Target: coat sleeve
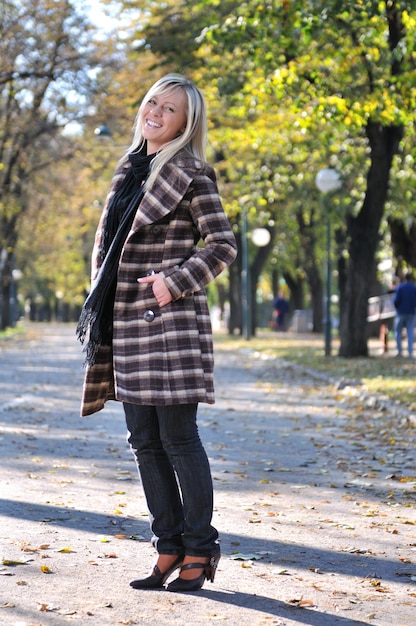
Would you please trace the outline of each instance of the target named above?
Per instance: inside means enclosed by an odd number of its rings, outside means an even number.
[[[163,272],[166,284],[174,300],[188,296],[202,289],[234,261],[237,254],[237,247],[235,237],[223,209],[214,175],[213,170],[210,177],[205,172],[194,178],[192,185],[193,191],[190,207],[192,219],[205,246],[196,248],[191,256],[180,265]]]

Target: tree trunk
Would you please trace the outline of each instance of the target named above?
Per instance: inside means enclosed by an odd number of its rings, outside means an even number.
[[[278,294],[279,288],[279,271],[274,269],[271,273],[271,278],[272,288],[273,298],[276,298]]]
[[[304,280],[299,277],[294,278],[294,277],[287,273],[284,273],[284,278],[289,288],[293,305],[293,310],[300,310],[304,308]]]
[[[10,298],[10,282],[2,271],[0,278],[0,330],[6,329],[10,324],[10,308],[9,304]]]
[[[11,312],[11,299],[12,293],[11,289],[12,283],[13,259],[13,254],[8,251],[5,257],[2,261],[0,268],[0,331],[12,326],[13,322]]]
[[[266,246],[258,247],[256,249],[256,254],[252,265],[250,269],[250,279],[249,284],[250,284],[251,328],[252,335],[255,335],[258,323],[257,322],[257,288],[259,279],[269,255],[274,245],[275,227],[268,227],[267,229],[270,234],[270,241]]]
[[[316,267],[312,267],[306,270],[308,285],[310,292],[311,298],[313,321],[312,332],[319,333],[323,331],[323,286],[321,277]]]
[[[390,229],[392,247],[395,258],[404,260],[407,264],[413,268],[416,268],[416,221],[412,220],[409,225],[400,219],[391,217],[388,221]]]
[[[347,240],[345,228],[340,228],[335,230],[336,253],[338,277],[339,310],[341,316],[341,312],[346,309],[346,295],[348,272],[348,263],[344,252],[347,248]]]
[[[349,216],[347,220],[347,235],[349,243],[349,261],[346,273],[345,298],[340,313],[340,337],[341,341],[339,355],[345,357],[368,356],[367,333],[367,312],[376,253],[379,242],[379,229],[387,196],[389,179],[393,157],[396,153],[403,134],[402,126],[383,127],[380,123],[369,121],[366,130],[371,152],[371,161],[367,179],[367,189],[362,208],[356,217]]]
[[[241,254],[238,254],[236,261],[229,267],[229,291],[230,313],[228,327],[229,334],[234,334],[238,331],[241,332],[242,324],[242,308],[241,285]]]
[[[313,208],[311,208],[309,219],[306,220],[302,209],[296,210],[296,216],[304,259],[304,266],[312,302],[313,326],[313,332],[322,332],[323,324],[323,285],[321,276],[316,264],[316,256],[317,244],[316,229],[317,217]]]

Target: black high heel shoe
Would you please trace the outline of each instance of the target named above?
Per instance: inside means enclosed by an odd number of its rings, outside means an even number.
[[[181,567],[180,572],[191,569],[202,569],[203,571],[200,576],[194,579],[185,579],[180,577],[180,576],[166,586],[167,591],[176,592],[188,592],[200,590],[205,582],[205,579],[214,582],[215,575],[219,560],[220,560],[220,554],[211,557],[208,563],[193,562],[185,564]]]
[[[153,567],[153,571],[151,575],[145,578],[141,579],[134,580],[130,582],[130,586],[136,589],[154,589],[163,588],[165,583],[168,578],[174,571],[180,567],[183,561],[183,555],[178,555],[178,556],[171,566],[164,572],[161,572],[157,564]]]

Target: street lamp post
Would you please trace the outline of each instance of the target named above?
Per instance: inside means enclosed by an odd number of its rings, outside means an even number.
[[[241,219],[242,219],[241,226],[241,243],[242,261],[241,284],[242,310],[242,330],[244,338],[248,340],[250,338],[251,330],[250,300],[249,269],[247,230],[247,215],[246,210],[243,209]]]
[[[243,209],[241,219],[241,242],[242,262],[241,281],[242,303],[242,334],[247,341],[251,338],[252,331],[251,327],[252,323],[251,316],[251,291],[249,265],[249,250],[248,239],[249,237],[247,223],[247,213]],[[257,228],[252,231],[250,238],[257,247],[265,247],[270,241],[270,232],[264,228]]]
[[[326,301],[324,326],[325,344],[325,356],[331,356],[331,351],[332,329],[331,306],[331,227],[330,212],[328,204],[326,200],[326,193],[340,189],[342,183],[339,175],[337,171],[333,169],[324,169],[319,171],[316,177],[315,182],[318,189],[323,195],[324,199],[324,210],[326,217]]]
[[[2,248],[0,255],[0,330],[3,330],[4,326],[4,312],[3,291],[3,273],[5,266],[7,260],[8,254],[7,248]]]

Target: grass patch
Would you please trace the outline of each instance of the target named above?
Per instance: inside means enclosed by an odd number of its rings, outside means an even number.
[[[15,326],[17,327],[9,328],[4,329],[6,330],[0,331],[0,341],[7,341],[23,335],[26,333],[26,329],[22,326]]]
[[[260,331],[257,336],[247,340],[239,336],[235,337],[224,334],[215,334],[215,344],[219,350],[250,350],[290,361],[316,371],[321,372],[335,379],[345,379],[359,381],[370,391],[385,394],[393,400],[402,403],[412,410],[416,410],[416,361],[406,358],[395,358],[395,346],[391,345],[390,352],[383,354],[381,343],[378,339],[370,339],[369,344],[370,357],[359,357],[347,359],[337,356],[339,345],[338,339],[334,338],[332,342],[332,356],[326,357],[324,353],[324,340],[321,335],[286,333],[276,333],[272,331]]]

